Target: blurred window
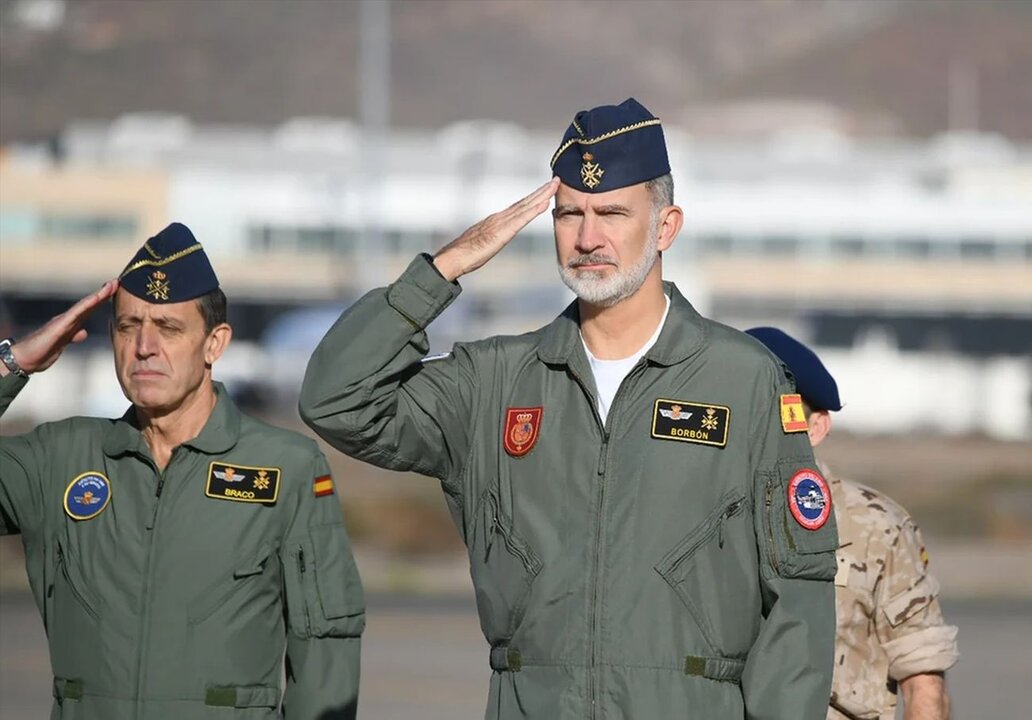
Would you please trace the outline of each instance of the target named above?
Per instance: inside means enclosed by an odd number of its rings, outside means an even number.
[[[1024,255],[1026,260],[1032,261],[1032,239],[1025,241],[1024,246]]]
[[[335,226],[284,226],[263,224],[249,227],[247,231],[250,248],[266,252],[273,251],[287,251],[307,253],[334,252],[353,252],[358,233],[350,228]]]
[[[85,239],[120,240],[135,237],[137,230],[136,219],[130,216],[63,213],[43,213],[39,219],[39,233],[42,237],[62,239]]]
[[[762,255],[769,256],[776,256],[783,257],[796,255],[800,244],[797,238],[785,236],[771,236],[762,238],[760,247]]]
[[[834,255],[845,257],[859,257],[865,254],[865,240],[861,237],[848,236],[850,237],[836,237],[831,240],[831,248]]]
[[[931,241],[926,238],[901,238],[897,244],[897,252],[900,257],[913,258],[928,258],[931,254]]]
[[[995,254],[995,245],[991,240],[976,238],[966,238],[961,240],[960,245],[960,254],[962,258],[992,258]]]
[[[714,255],[715,256],[727,256],[733,254],[734,243],[731,235],[725,234],[715,234],[713,235],[704,235],[699,238],[698,244],[699,252],[704,256]]]

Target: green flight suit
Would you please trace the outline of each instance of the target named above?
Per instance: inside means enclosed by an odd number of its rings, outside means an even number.
[[[317,433],[348,455],[388,468],[410,470],[439,478],[468,551],[482,629],[489,644],[492,673],[486,718],[665,720],[671,718],[817,720],[826,714],[832,674],[837,531],[827,503],[824,526],[808,531],[790,514],[789,486],[802,470],[816,468],[806,434],[783,431],[779,395],[793,393],[793,383],[770,353],[751,337],[701,317],[670,283],[670,311],[658,340],[622,382],[603,425],[596,410],[594,381],[579,334],[576,303],[545,328],[523,335],[457,345],[448,358],[420,360],[429,347],[424,329],[460,292],[422,255],[390,287],[370,292],[345,312],[322,341],[309,364],[301,393],[300,414]]]
[[[54,677],[53,720],[196,720],[224,718],[331,720],[355,717],[359,677],[360,636],[364,626],[364,599],[337,497],[324,479],[316,497],[314,480],[330,475],[325,458],[311,439],[260,422],[240,412],[219,383],[217,404],[198,437],[176,448],[164,472],[157,469],[130,410],[119,420],[79,417],[41,425],[27,435],[0,438],[0,533],[22,533],[30,584],[46,628]],[[65,510],[70,496],[82,496],[74,480],[86,473],[108,479],[110,500],[90,519],[75,519]],[[0,380],[0,415],[26,382],[10,374]],[[288,681],[280,710],[284,648]],[[252,495],[272,502],[247,501]]]

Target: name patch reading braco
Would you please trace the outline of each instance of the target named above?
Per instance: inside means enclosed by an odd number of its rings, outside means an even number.
[[[205,494],[212,498],[243,502],[274,504],[278,497],[280,474],[280,468],[246,466],[213,461],[209,468]]]

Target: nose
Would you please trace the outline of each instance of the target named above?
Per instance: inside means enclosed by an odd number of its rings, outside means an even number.
[[[153,356],[158,353],[159,334],[157,328],[148,323],[144,323],[140,328],[136,338],[135,354],[138,359],[145,359]]]
[[[582,219],[576,241],[575,247],[578,253],[583,254],[589,254],[599,249],[605,245],[605,239],[598,221],[592,214],[586,213]]]

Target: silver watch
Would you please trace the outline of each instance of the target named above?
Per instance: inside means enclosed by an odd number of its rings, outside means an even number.
[[[11,348],[13,344],[13,338],[7,338],[0,341],[0,359],[10,372],[22,377],[28,377],[28,375],[18,364],[13,355]]]

